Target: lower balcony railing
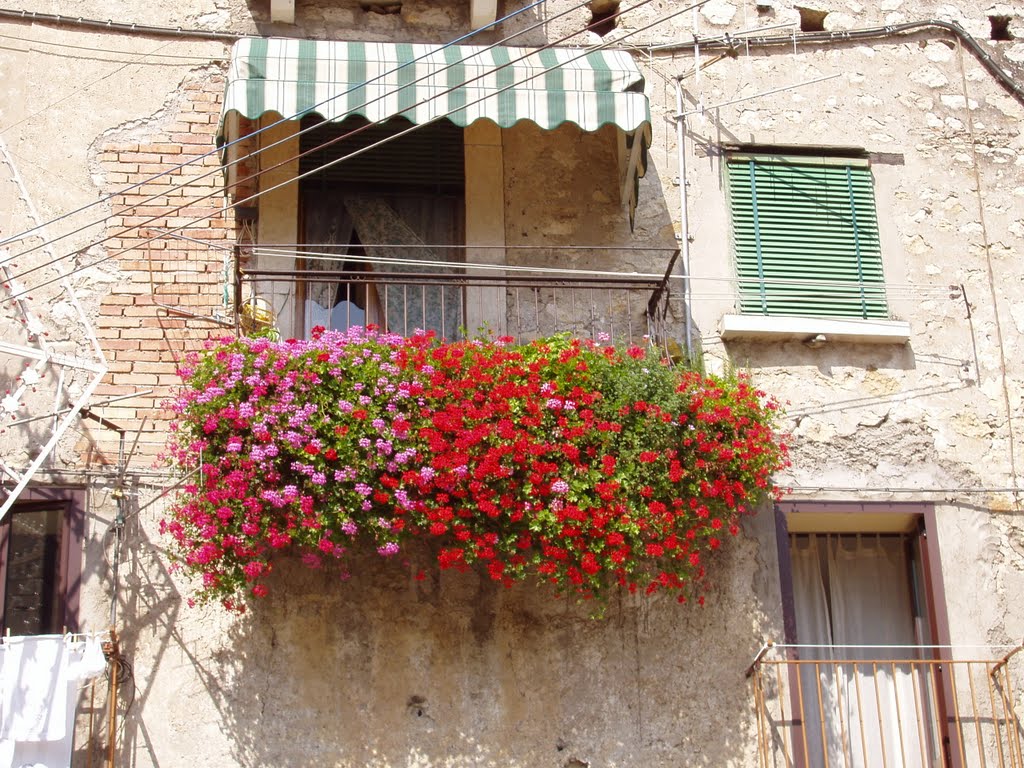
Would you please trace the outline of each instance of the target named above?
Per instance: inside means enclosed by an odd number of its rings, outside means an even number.
[[[863,653],[840,648],[815,650],[815,654],[829,659],[772,659],[761,653],[750,668],[757,725],[759,765],[765,768],[777,766],[843,768],[902,768],[930,766],[1012,768],[1024,767],[1024,740],[1010,661],[1013,653],[999,660],[948,660],[913,658],[933,654],[933,650],[901,647],[888,651],[894,658],[848,658]]]

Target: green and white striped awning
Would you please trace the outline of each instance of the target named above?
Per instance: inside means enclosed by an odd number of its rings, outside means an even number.
[[[591,133],[610,123],[622,131],[633,156],[628,171],[633,180],[644,174],[645,152],[650,143],[650,113],[642,76],[628,51],[460,46],[441,46],[426,44],[320,41],[289,39],[245,38],[234,44],[229,68],[218,142],[226,140],[226,119],[232,111],[252,120],[270,111],[291,120],[315,113],[330,121],[340,121],[355,113],[377,123],[399,115],[419,125],[443,117],[462,127],[485,118],[504,128],[526,119],[547,130],[570,122]]]
[[[569,121],[590,132],[610,123],[629,133],[650,124],[649,104],[643,92],[644,81],[628,52],[604,50],[589,52],[577,49],[544,49],[351,42],[253,38],[238,40],[233,49],[223,110],[225,114],[233,110],[250,119],[271,111],[287,117],[316,113],[333,122],[358,113],[375,122],[400,115],[417,124],[443,116],[462,127],[483,118],[507,128],[524,119],[550,130]]]

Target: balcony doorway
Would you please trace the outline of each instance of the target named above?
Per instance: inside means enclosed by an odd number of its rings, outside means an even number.
[[[406,336],[421,328],[448,339],[459,338],[465,325],[463,288],[442,282],[441,277],[462,271],[449,265],[464,261],[464,177],[462,157],[462,130],[444,121],[414,128],[402,118],[371,126],[363,118],[351,117],[341,123],[304,123],[303,150],[302,172],[323,168],[303,181],[300,190],[300,231],[305,255],[299,267],[307,273],[324,272],[324,278],[310,278],[296,287],[296,309],[304,336],[316,325],[341,330],[357,325],[372,325]]]
[[[801,701],[806,766],[887,766],[915,768],[942,764],[940,740],[932,727],[936,703],[931,693],[927,669],[913,663],[921,660],[921,647],[933,642],[925,631],[926,602],[919,586],[923,583],[915,536],[904,534],[790,534],[793,587],[793,610],[801,661],[812,662],[800,666],[797,690]]]

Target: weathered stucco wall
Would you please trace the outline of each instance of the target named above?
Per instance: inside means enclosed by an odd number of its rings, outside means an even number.
[[[129,721],[125,736],[140,763],[170,759],[173,765],[401,765],[572,766],[574,759],[590,765],[750,765],[753,735],[750,692],[744,674],[761,628],[777,627],[778,588],[766,571],[774,549],[768,515],[750,522],[741,540],[713,568],[706,608],[626,599],[609,607],[606,620],[592,621],[583,609],[552,598],[548,591],[527,583],[506,591],[472,574],[441,576],[427,564],[427,579],[418,582],[400,564],[381,564],[375,556],[356,565],[348,582],[286,562],[274,576],[271,596],[244,619],[227,622],[219,609],[189,609],[165,596],[177,587],[146,563],[148,590],[133,590],[128,605],[141,619],[125,637],[145,713]],[[410,555],[426,564],[426,552]]]
[[[753,369],[767,388],[787,401],[794,438],[792,481],[797,498],[957,499],[937,511],[943,534],[939,536],[953,642],[1013,641],[1022,631],[1022,615],[1001,595],[1003,586],[1020,578],[1020,553],[1010,495],[996,492],[960,496],[955,490],[1013,488],[1019,481],[1023,370],[1019,364],[1021,306],[1024,301],[1021,199],[1024,140],[1020,131],[1021,106],[985,73],[973,57],[949,41],[928,36],[916,40],[837,45],[822,53],[760,52],[713,64],[699,82],[683,81],[691,100],[711,104],[836,73],[838,78],[755,99],[689,118],[688,161],[690,182],[695,315],[709,360]],[[894,315],[911,323],[911,340],[900,346],[849,345],[837,342],[812,350],[798,340],[778,343],[721,341],[717,334],[722,315],[732,310],[729,228],[720,143],[864,148],[871,153],[885,273]],[[974,567],[965,572],[964,552],[970,552]],[[935,494],[907,492],[916,488],[936,488]],[[978,605],[978,593],[992,598]],[[969,308],[956,287],[963,286]]]
[[[674,77],[681,76],[687,104],[707,107],[687,120],[686,142],[694,318],[709,368],[749,368],[760,386],[787,402],[793,456],[791,500],[933,501],[950,641],[956,644],[1009,643],[1024,637],[1024,537],[1014,496],[1001,490],[1021,484],[1024,374],[1024,108],[951,38],[932,30],[898,38],[736,49],[737,56],[712,63],[715,50],[638,51],[651,103],[654,142],[632,233],[619,198],[616,151],[610,130],[584,135],[570,125],[549,134],[525,123],[501,132],[505,242],[510,246],[552,246],[553,251],[508,250],[507,262],[659,273],[680,232]],[[270,597],[241,618],[186,605],[189,585],[169,571],[158,530],[161,502],[147,506],[167,480],[147,465],[165,438],[155,397],[101,411],[110,419],[147,424],[134,471],[130,472],[117,624],[134,675],[119,753],[125,764],[144,766],[397,765],[598,766],[755,764],[755,724],[746,667],[764,639],[783,639],[775,523],[769,512],[746,521],[743,533],[713,566],[706,607],[623,598],[602,622],[530,585],[496,591],[473,574],[412,578],[403,567],[372,562],[343,584],[282,561]],[[718,323],[734,307],[733,270],[720,146],[745,143],[862,148],[872,154],[885,272],[894,313],[911,324],[911,341],[899,347],[833,343],[811,350],[799,340],[722,343]],[[106,34],[3,21],[4,33],[20,39],[0,52],[0,80],[5,86],[0,131],[29,196],[47,220],[93,201],[167,160],[133,160],[188,134],[212,134],[207,116],[227,49],[221,42]],[[354,2],[298,4],[296,26],[270,24],[265,3],[121,4],[28,4],[27,10],[227,31],[352,39],[446,41],[466,31],[468,3],[403,2],[400,13],[379,13]],[[165,387],[172,362],[219,328],[168,317],[140,299],[146,260],[106,261],[75,276],[75,290],[113,362],[108,387]],[[116,443],[97,426],[82,423],[47,479],[91,487],[81,605],[84,629],[105,627],[109,620],[114,499]],[[1011,15],[1010,32],[1024,37],[1018,9],[966,2],[942,5],[893,0],[873,6],[824,3],[826,31],[930,18],[958,21],[1021,81],[1024,43],[989,41],[989,15]],[[680,43],[761,25],[801,23],[795,5],[713,1],[627,39],[640,44]],[[558,4],[527,12],[483,40],[526,29],[516,43],[597,42],[595,34],[568,36],[590,20],[589,10]],[[78,233],[73,231],[132,201],[116,199],[51,227],[51,235],[71,232],[58,255],[87,245],[111,232],[112,222]],[[29,218],[8,162],[0,186],[0,238],[24,229]],[[39,295],[46,321],[71,350],[85,350],[83,333],[64,324],[67,297],[55,289]],[[641,29],[675,8],[655,3],[626,15],[607,40]],[[214,280],[186,291],[204,312],[221,300]],[[23,433],[6,445],[4,458],[19,463],[37,433]],[[715,109],[716,104],[835,74],[839,77]],[[197,262],[184,252],[159,260],[166,283],[177,257],[193,276]],[[967,298],[950,298],[949,285],[964,286]],[[677,322],[684,307],[674,291]]]

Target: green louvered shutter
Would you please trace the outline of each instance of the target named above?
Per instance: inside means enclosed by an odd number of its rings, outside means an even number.
[[[839,317],[850,318],[888,318],[871,169],[865,159],[733,154],[727,163],[734,250],[738,276],[740,312],[750,314]]]

